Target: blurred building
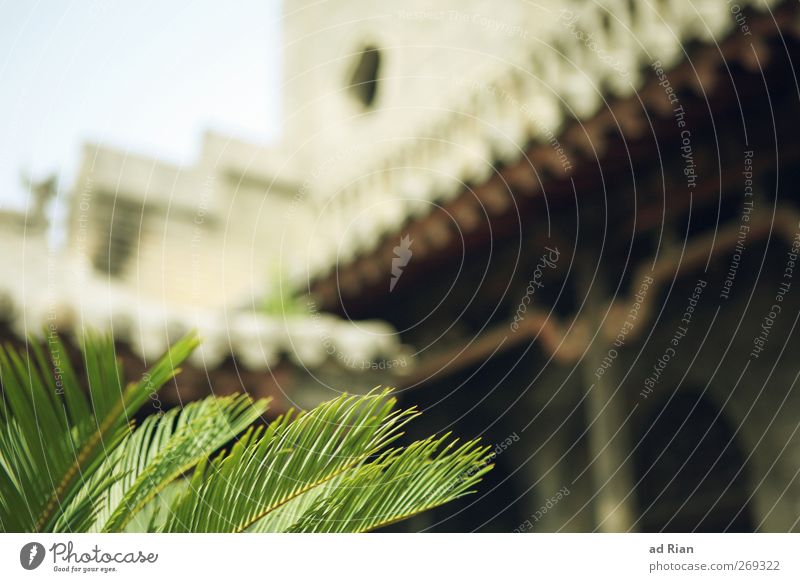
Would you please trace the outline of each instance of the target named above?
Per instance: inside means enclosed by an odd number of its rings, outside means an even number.
[[[328,33],[345,39],[338,54],[317,46],[316,106],[345,117],[334,130],[357,138],[354,153],[338,164],[340,177],[328,181],[330,256],[320,253],[312,290],[325,308],[352,318],[383,318],[398,328],[403,343],[417,347],[415,372],[403,381],[404,399],[423,406],[430,426],[483,435],[498,446],[497,465],[479,495],[416,524],[444,530],[553,531],[787,531],[800,529],[800,450],[795,329],[800,302],[794,279],[800,233],[796,190],[798,95],[795,71],[800,20],[797,2],[609,2],[513,3],[506,12],[487,2],[440,4],[442,11],[409,4],[367,12],[332,9],[325,17]],[[360,98],[364,77],[372,84],[359,114],[343,110],[347,95]],[[353,63],[355,84],[327,63]],[[362,76],[365,61],[381,64],[375,75]],[[321,142],[331,159],[341,159],[341,150]]]
[[[480,434],[497,446],[496,466],[479,494],[421,519],[415,528],[510,531],[797,530],[800,508],[797,367],[790,356],[797,347],[798,290],[781,286],[796,253],[800,220],[793,180],[797,158],[798,91],[793,64],[800,54],[797,2],[742,0],[587,1],[491,2],[485,0],[380,2],[295,0],[284,3],[283,141],[268,148],[208,133],[193,167],[178,167],[98,145],[87,146],[71,202],[67,250],[55,256],[22,220],[1,271],[23,273],[1,289],[9,325],[18,335],[53,320],[62,329],[109,325],[132,356],[149,359],[185,329],[196,327],[207,340],[175,401],[225,386],[264,382],[260,390],[293,402],[312,402],[334,389],[361,389],[378,383],[398,385],[403,401],[426,409],[418,430]]]

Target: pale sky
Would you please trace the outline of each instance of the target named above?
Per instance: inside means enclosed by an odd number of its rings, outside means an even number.
[[[280,106],[280,0],[241,0],[234,3],[208,0],[190,2],[175,0],[44,0],[40,1],[0,0],[0,208],[23,206],[27,195],[19,176],[24,170],[38,179],[54,172],[60,177],[60,195],[72,187],[82,143],[90,140],[180,163],[190,163],[197,151],[202,129],[211,128],[260,143],[278,138]]]

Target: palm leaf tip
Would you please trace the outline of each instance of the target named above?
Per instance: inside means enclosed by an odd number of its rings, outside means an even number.
[[[297,532],[336,532],[369,531],[390,525],[432,508],[445,504],[471,492],[471,488],[491,469],[489,447],[481,447],[477,441],[471,441],[459,446],[446,436],[418,441],[404,448],[391,451],[375,463],[363,467],[354,473],[328,498],[322,500],[298,522],[291,529]]]

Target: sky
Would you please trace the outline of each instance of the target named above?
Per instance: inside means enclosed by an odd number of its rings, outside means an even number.
[[[55,173],[59,178],[59,197],[71,189],[78,167],[82,143],[100,143],[181,164],[190,164],[198,152],[203,129],[212,129],[259,143],[273,141],[280,135],[280,0],[240,0],[235,3],[206,0],[188,2],[176,0],[81,0],[0,0],[0,209],[24,207],[28,192],[20,176],[27,174],[38,180]]]

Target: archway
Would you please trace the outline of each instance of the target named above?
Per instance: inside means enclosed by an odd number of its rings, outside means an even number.
[[[733,429],[715,405],[696,391],[681,391],[670,401],[657,404],[640,431],[641,438],[634,457],[640,514],[639,529],[646,532],[719,532],[723,531],[738,532],[753,531],[754,525],[748,501],[749,494],[746,477],[745,457],[738,445]]]

